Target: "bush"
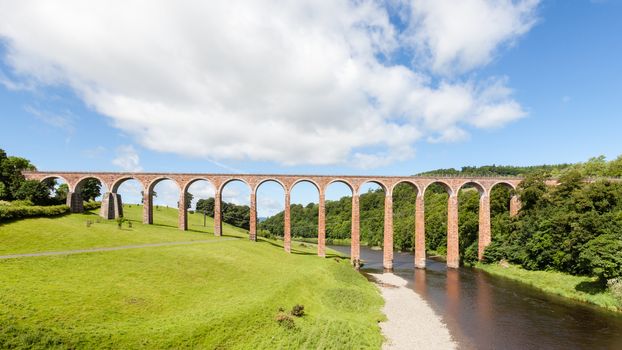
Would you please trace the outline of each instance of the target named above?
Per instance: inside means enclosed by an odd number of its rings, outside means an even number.
[[[610,292],[622,303],[622,277],[612,279],[608,280],[607,285]]]
[[[34,205],[32,201],[28,200],[15,200],[11,202],[10,205],[15,206],[32,206]]]
[[[92,210],[97,209],[101,207],[101,202],[95,201],[89,201],[83,203],[84,210]]]
[[[11,204],[11,202],[3,200],[0,200],[0,206],[10,206]]]
[[[304,315],[304,306],[299,304],[297,304],[292,308],[291,312],[290,312],[292,316],[299,317],[305,316]]]
[[[57,205],[55,206],[0,206],[0,221],[6,221],[10,220],[30,217],[53,216],[64,214],[69,212],[69,207],[65,205]]]
[[[292,317],[289,315],[282,312],[280,312],[276,315],[275,319],[279,325],[288,329],[292,329],[295,327],[295,323]]]

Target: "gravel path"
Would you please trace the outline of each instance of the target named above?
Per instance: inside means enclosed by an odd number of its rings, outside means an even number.
[[[28,257],[53,256],[56,255],[66,255],[86,253],[112,251],[143,248],[168,246],[185,245],[204,243],[211,243],[235,240],[237,238],[223,238],[219,239],[201,240],[191,241],[171,242],[157,243],[134,245],[129,245],[113,247],[95,248],[74,250],[62,251],[44,252],[20,254],[4,255],[0,255],[0,259],[10,259]]]
[[[380,324],[383,333],[387,339],[382,349],[456,349],[457,345],[451,338],[448,330],[440,318],[423,299],[412,290],[406,287],[407,281],[400,277],[390,273],[383,274],[370,274],[375,280],[385,301],[383,311],[388,320]]]

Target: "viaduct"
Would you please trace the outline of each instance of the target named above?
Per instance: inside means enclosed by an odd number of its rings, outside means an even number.
[[[470,177],[356,176],[224,174],[159,173],[74,172],[23,172],[27,179],[43,181],[54,179],[63,179],[69,187],[67,203],[72,212],[83,212],[83,204],[81,196],[81,187],[87,179],[97,179],[109,190],[103,196],[100,216],[109,219],[116,218],[123,215],[121,197],[117,192],[122,183],[131,179],[139,181],[143,187],[143,223],[153,224],[153,191],[157,183],[163,180],[172,180],[180,189],[179,208],[179,228],[186,231],[188,227],[185,193],[194,182],[202,180],[210,182],[215,187],[214,232],[217,236],[222,235],[222,218],[221,213],[222,191],[227,183],[238,180],[247,184],[250,189],[250,240],[256,240],[257,227],[256,196],[259,186],[264,182],[273,181],[282,185],[285,195],[284,248],[287,253],[291,251],[290,194],[293,187],[300,182],[308,182],[314,185],[319,193],[318,238],[317,255],[325,257],[325,191],[330,184],[340,182],[348,186],[352,192],[351,249],[351,259],[357,262],[360,258],[360,230],[359,189],[366,183],[375,183],[382,187],[386,196],[384,203],[384,238],[383,265],[386,270],[393,270],[393,202],[392,193],[396,185],[403,183],[413,186],[417,192],[416,202],[415,247],[415,268],[425,268],[425,248],[424,195],[427,188],[433,184],[441,184],[448,193],[447,266],[456,269],[459,265],[458,200],[459,190],[465,186],[475,187],[480,193],[478,248],[478,255],[481,260],[484,249],[491,241],[490,206],[490,193],[494,186],[506,186],[514,190],[523,179],[516,177]],[[510,215],[516,215],[520,207],[520,200],[515,194],[510,201]]]

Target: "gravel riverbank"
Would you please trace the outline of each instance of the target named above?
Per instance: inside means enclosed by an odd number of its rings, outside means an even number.
[[[381,323],[381,329],[387,339],[382,349],[456,349],[458,345],[452,340],[447,328],[440,318],[423,299],[412,290],[406,287],[407,281],[400,277],[390,273],[378,274],[370,272],[380,290],[385,302],[383,312],[387,317],[387,321]]]

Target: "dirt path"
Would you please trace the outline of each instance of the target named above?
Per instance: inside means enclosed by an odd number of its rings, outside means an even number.
[[[222,238],[220,239],[201,240],[193,241],[169,242],[134,245],[129,245],[113,247],[94,248],[73,250],[61,251],[43,252],[7,255],[0,255],[0,259],[9,259],[29,257],[54,256],[57,255],[68,255],[85,253],[98,252],[112,251],[143,248],[168,246],[185,245],[204,243],[212,243],[235,240],[237,238]]]
[[[424,300],[411,289],[406,287],[407,281],[400,277],[390,273],[383,274],[369,274],[375,279],[385,301],[384,312],[388,320],[380,324],[383,333],[387,339],[382,349],[406,349],[410,350],[417,349],[456,349],[458,345],[452,340],[447,328],[440,318]]]

